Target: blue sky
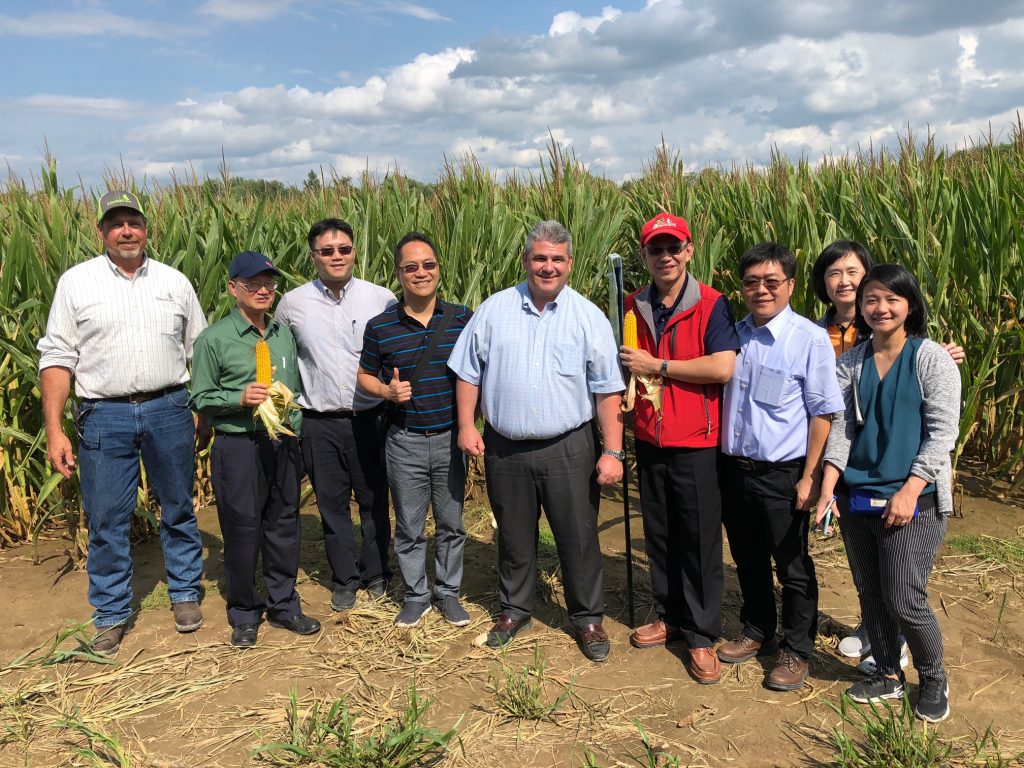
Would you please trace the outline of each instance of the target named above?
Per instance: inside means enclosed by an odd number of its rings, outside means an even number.
[[[223,151],[233,175],[299,182],[311,168],[356,177],[364,167],[384,173],[398,165],[405,174],[431,182],[447,157],[473,152],[485,167],[498,173],[535,169],[551,134],[596,172],[618,181],[640,173],[663,136],[693,171],[710,164],[765,163],[774,149],[813,160],[865,146],[893,146],[910,127],[919,135],[931,130],[942,144],[960,146],[991,128],[1005,140],[1024,100],[1024,0],[967,3],[947,0],[631,0],[627,2],[474,2],[303,0],[174,0],[17,2],[0,5],[0,64],[7,75],[0,89],[0,158],[21,177],[36,173],[45,140],[57,158],[63,183],[99,184],[104,172],[125,165],[137,176],[163,181],[175,174],[216,175]]]

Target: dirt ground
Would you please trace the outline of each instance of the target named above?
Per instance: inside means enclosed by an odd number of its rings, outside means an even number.
[[[0,587],[8,597],[0,648],[0,766],[85,765],[73,750],[88,744],[85,736],[61,722],[70,716],[115,736],[134,766],[246,766],[263,764],[252,755],[255,746],[286,737],[289,695],[294,691],[303,712],[314,702],[347,696],[363,730],[399,714],[414,680],[420,696],[433,701],[425,721],[434,728],[459,727],[460,743],[441,761],[444,766],[490,766],[497,764],[584,766],[588,748],[600,766],[641,764],[643,747],[635,719],[657,746],[695,766],[802,766],[831,764],[831,732],[839,717],[829,706],[857,677],[855,662],[836,655],[837,640],[857,621],[857,605],[839,538],[814,541],[821,595],[819,644],[806,686],[796,693],[774,693],[761,686],[771,659],[727,668],[721,685],[702,687],[690,680],[681,661],[682,648],[638,650],[629,647],[622,498],[607,497],[600,520],[611,658],[601,666],[586,661],[570,636],[557,575],[557,561],[543,544],[534,629],[517,639],[505,656],[474,644],[497,612],[496,552],[486,506],[479,502],[468,505],[464,597],[474,623],[462,629],[451,628],[434,612],[416,630],[398,631],[390,624],[397,607],[386,598],[370,602],[362,591],[355,611],[331,614],[329,578],[316,508],[304,508],[300,592],[307,613],[324,621],[321,635],[303,639],[263,624],[256,649],[231,649],[222,593],[222,544],[214,511],[204,508],[199,517],[206,550],[205,627],[191,635],[175,634],[164,588],[160,547],[155,538],[136,547],[134,588],[140,611],[114,666],[73,661],[45,667],[10,664],[17,657],[49,642],[66,623],[87,621],[86,573],[68,569],[67,541],[55,536],[40,542],[37,556],[31,545],[0,552]],[[1018,574],[945,547],[936,567],[930,594],[944,632],[953,716],[937,728],[942,738],[966,744],[991,725],[1005,753],[1024,749],[1024,720],[1019,713],[1024,681],[1024,599]],[[537,649],[546,663],[545,702],[571,686],[571,694],[553,715],[539,723],[506,717],[492,688],[533,662]],[[975,480],[961,500],[962,517],[951,518],[948,537],[971,532],[1020,541],[1021,507],[995,498],[993,488]],[[650,620],[650,596],[643,556],[643,538],[635,491],[631,518],[637,624]],[[726,580],[725,635],[738,632],[738,587],[730,560]]]

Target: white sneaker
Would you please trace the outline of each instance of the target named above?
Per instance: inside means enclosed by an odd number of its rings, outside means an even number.
[[[858,671],[866,676],[871,677],[877,672],[877,667],[873,655],[868,655],[857,666]],[[900,667],[905,670],[909,664],[909,652],[908,645],[904,642],[901,649]]]
[[[838,646],[838,652],[842,655],[849,658],[858,658],[870,653],[870,642],[866,628],[863,624],[858,624],[853,633],[841,640]]]

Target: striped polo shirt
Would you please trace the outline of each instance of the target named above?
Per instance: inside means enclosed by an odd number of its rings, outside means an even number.
[[[406,314],[403,300],[373,318],[366,325],[359,367],[372,374],[380,375],[383,382],[390,383],[394,369],[398,367],[400,379],[406,380],[410,377],[431,340],[447,304],[438,298],[428,328],[424,328],[418,321]],[[448,430],[455,424],[454,393],[456,377],[447,367],[447,361],[456,342],[473,313],[466,306],[457,304],[445,334],[419,380],[412,382],[412,397],[410,401],[394,408],[392,423],[413,430]]]

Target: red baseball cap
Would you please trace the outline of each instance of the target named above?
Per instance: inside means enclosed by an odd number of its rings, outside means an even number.
[[[645,246],[651,238],[661,234],[669,234],[682,241],[687,242],[693,240],[687,223],[685,219],[666,213],[662,213],[647,221],[641,230],[641,246]]]

